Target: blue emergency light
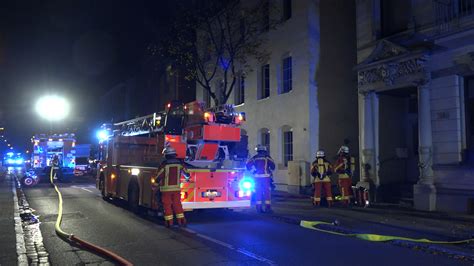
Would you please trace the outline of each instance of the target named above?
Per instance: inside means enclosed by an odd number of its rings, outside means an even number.
[[[246,177],[244,177],[239,183],[239,189],[243,191],[253,191],[255,186],[254,180],[250,178]]]

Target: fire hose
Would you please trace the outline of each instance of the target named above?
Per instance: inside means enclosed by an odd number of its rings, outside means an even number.
[[[50,181],[51,185],[53,185],[55,190],[58,195],[58,212],[57,219],[55,225],[55,231],[58,236],[63,239],[70,243],[74,243],[95,253],[109,258],[116,262],[119,265],[133,265],[132,263],[111,251],[81,239],[70,233],[65,232],[61,229],[61,225],[63,212],[63,202],[62,195],[56,184],[54,183],[53,174],[53,167],[51,167],[50,176]]]
[[[425,238],[419,239],[410,238],[397,236],[383,235],[374,234],[358,233],[348,233],[335,231],[327,229],[323,229],[317,226],[325,225],[328,226],[333,226],[336,224],[327,222],[317,221],[307,221],[303,220],[300,222],[300,226],[309,229],[331,234],[348,237],[353,237],[364,240],[368,241],[377,242],[385,242],[397,240],[407,241],[412,242],[434,244],[459,244],[468,243],[474,241],[474,238],[452,241],[438,241],[426,239]]]

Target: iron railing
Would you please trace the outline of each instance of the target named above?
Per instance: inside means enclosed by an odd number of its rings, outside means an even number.
[[[470,16],[474,16],[474,0],[433,0],[434,22],[438,33],[447,32],[459,27],[462,19]]]

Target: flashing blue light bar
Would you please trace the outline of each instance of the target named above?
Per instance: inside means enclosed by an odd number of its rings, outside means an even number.
[[[7,162],[9,164],[14,164],[15,162],[16,161],[12,159],[8,159]]]
[[[106,130],[99,130],[97,133],[97,139],[98,137],[99,141],[103,141],[107,140],[108,136],[108,134]]]

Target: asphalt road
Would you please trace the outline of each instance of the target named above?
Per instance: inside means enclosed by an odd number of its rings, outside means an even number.
[[[138,216],[128,211],[121,202],[105,202],[101,197],[91,181],[84,183],[61,184],[64,201],[63,229],[77,236],[114,251],[137,265],[332,265],[458,265],[462,262],[442,256],[437,256],[407,248],[386,244],[369,242],[322,233],[302,228],[298,226],[257,214],[252,211],[234,212],[223,210],[202,211],[186,213],[189,223],[188,228],[171,230],[161,226],[161,219],[145,216]],[[54,230],[57,208],[57,197],[55,191],[45,183],[38,186],[24,189],[31,207],[36,210],[36,214],[40,216],[42,232],[46,248],[50,255],[50,260],[53,265],[80,265],[87,264],[112,265],[106,259],[68,244],[56,236]]]

